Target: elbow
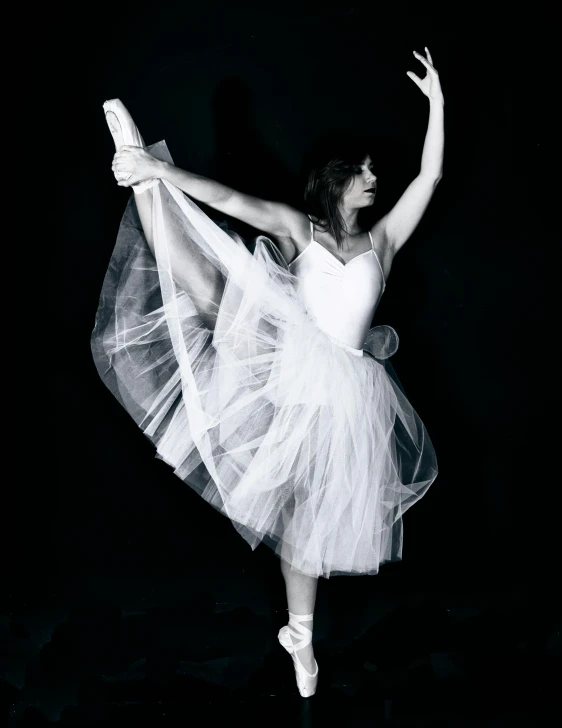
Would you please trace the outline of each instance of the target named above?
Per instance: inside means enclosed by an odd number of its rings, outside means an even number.
[[[442,171],[435,172],[435,171],[429,175],[428,176],[434,188],[436,188],[438,184],[442,178]]]
[[[436,187],[439,182],[442,178],[443,174],[442,175],[442,170],[437,171],[435,170],[421,170],[420,177],[422,178],[428,183]]]

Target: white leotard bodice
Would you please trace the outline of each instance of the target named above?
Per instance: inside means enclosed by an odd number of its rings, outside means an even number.
[[[340,261],[323,246],[314,240],[314,229],[311,221],[311,242],[289,265],[290,271],[297,277],[299,290],[306,308],[321,329],[337,342],[362,354],[363,345],[377,306],[385,287],[384,274],[374,247],[370,231],[371,249],[355,257],[345,264]]]

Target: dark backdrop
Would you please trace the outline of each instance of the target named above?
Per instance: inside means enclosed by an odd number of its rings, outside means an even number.
[[[398,256],[376,319],[398,329],[402,345],[393,362],[408,394],[427,425],[439,457],[440,475],[428,494],[405,518],[405,559],[426,577],[494,579],[536,568],[543,557],[540,511],[546,508],[554,474],[545,424],[556,385],[549,341],[553,325],[554,231],[547,222],[550,181],[546,176],[545,124],[538,95],[545,68],[538,65],[540,17],[488,11],[484,3],[431,12],[414,2],[385,10],[365,1],[335,8],[318,3],[220,3],[211,4],[169,3],[142,10],[137,4],[95,5],[76,11],[76,36],[67,44],[64,65],[72,114],[64,123],[73,140],[65,160],[63,195],[57,200],[64,223],[55,266],[64,352],[56,367],[58,481],[44,491],[39,527],[44,529],[49,576],[72,578],[78,568],[185,574],[195,560],[218,570],[222,560],[244,555],[246,548],[226,522],[185,489],[166,467],[152,460],[152,450],[97,377],[89,354],[89,339],[101,283],[129,191],[115,187],[110,167],[113,149],[100,104],[107,98],[120,97],[134,116],[148,144],[165,137],[176,164],[263,197],[299,203],[299,175],[304,154],[319,137],[337,128],[373,136],[381,194],[377,203],[382,214],[417,172],[427,123],[428,102],[406,75],[407,69],[423,74],[411,51],[428,45],[440,74],[446,102],[446,154],[443,180],[419,228]]]
[[[150,448],[98,379],[89,355],[89,338],[103,276],[129,192],[115,187],[110,167],[113,149],[100,104],[107,98],[120,97],[134,116],[148,144],[165,137],[176,164],[263,197],[299,203],[302,156],[319,137],[337,128],[373,136],[381,193],[377,203],[382,214],[418,171],[429,105],[405,71],[423,72],[411,53],[428,45],[440,74],[446,102],[446,151],[444,177],[422,223],[397,258],[376,320],[395,326],[402,340],[394,365],[431,435],[439,457],[440,475],[425,499],[405,517],[405,558],[425,574],[461,578],[476,571],[476,578],[533,568],[538,554],[529,541],[540,542],[540,515],[552,477],[544,426],[555,384],[548,342],[552,320],[553,234],[545,223],[547,181],[541,168],[546,120],[540,114],[538,63],[534,18],[486,11],[484,4],[431,12],[415,2],[388,10],[364,2],[333,9],[320,3],[281,3],[272,7],[253,2],[161,5],[144,11],[135,6],[105,8],[96,3],[81,17],[75,45],[70,45],[64,69],[72,71],[73,146],[68,155],[61,205],[65,226],[56,265],[66,355],[58,368],[57,394],[60,435],[58,493],[46,492],[46,505],[56,519],[56,562],[62,573],[71,576],[77,568],[180,570],[203,558],[213,570],[232,551],[245,552],[235,533],[153,458]]]
[[[383,567],[378,577],[357,580],[354,590],[409,588],[447,591],[525,588],[541,601],[554,577],[553,498],[559,446],[549,423],[558,390],[553,345],[557,235],[553,220],[555,174],[548,135],[553,88],[540,90],[550,71],[544,55],[549,20],[538,5],[520,11],[487,3],[450,3],[444,8],[422,3],[216,2],[211,3],[77,4],[64,9],[65,32],[53,49],[60,86],[55,106],[65,144],[55,209],[60,222],[49,281],[56,345],[49,349],[52,405],[43,437],[50,443],[48,471],[24,468],[21,503],[14,513],[19,535],[13,542],[10,608],[15,612],[89,577],[148,585],[154,596],[164,582],[189,590],[198,579],[250,578],[279,590],[278,561],[265,549],[252,553],[227,521],[202,501],[153,456],[152,448],[99,380],[90,357],[89,340],[102,281],[129,192],[116,186],[110,168],[114,148],[102,114],[102,101],[118,96],[129,108],[148,144],[165,138],[177,165],[257,195],[299,204],[301,163],[308,149],[322,134],[341,129],[373,136],[382,215],[417,172],[427,123],[428,101],[406,75],[407,69],[423,74],[411,51],[430,47],[445,94],[446,140],[444,177],[420,226],[396,259],[376,320],[396,327],[402,342],[393,363],[408,395],[427,426],[439,457],[440,475],[426,496],[405,517],[404,562]],[[349,584],[340,578],[324,588],[337,592]]]
[[[57,478],[35,492],[35,527],[45,539],[29,565],[49,580],[94,569],[187,575],[194,561],[219,570],[222,560],[245,556],[246,548],[227,523],[187,490],[162,463],[153,461],[151,448],[96,376],[89,352],[89,339],[102,280],[129,191],[115,187],[110,167],[113,149],[101,107],[106,98],[120,97],[134,116],[148,144],[165,137],[176,164],[264,197],[299,202],[299,175],[304,154],[320,136],[337,128],[373,136],[381,194],[377,203],[382,214],[417,172],[427,123],[428,102],[406,75],[407,69],[422,72],[411,51],[428,45],[440,74],[446,102],[446,145],[444,177],[422,223],[397,258],[376,320],[396,327],[402,343],[393,363],[409,395],[428,427],[439,457],[440,476],[426,496],[405,518],[405,560],[426,579],[501,579],[534,570],[548,555],[541,523],[555,475],[552,458],[557,451],[545,427],[557,386],[550,344],[553,328],[555,229],[549,225],[551,190],[546,132],[549,122],[539,90],[549,68],[539,61],[548,19],[487,9],[483,2],[443,11],[409,3],[387,9],[363,1],[335,8],[314,2],[277,4],[221,2],[210,4],[164,3],[146,9],[127,3],[76,9],[75,33],[67,37],[61,53],[63,89],[72,114],[59,117],[72,141],[64,157],[62,192],[56,201],[63,223],[53,271],[63,349],[55,368]]]

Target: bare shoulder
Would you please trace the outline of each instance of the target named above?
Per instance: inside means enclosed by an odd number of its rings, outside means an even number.
[[[387,216],[384,216],[371,227],[370,231],[373,241],[373,246],[381,264],[385,279],[388,279],[392,265],[395,253],[393,246],[390,243],[386,230]]]

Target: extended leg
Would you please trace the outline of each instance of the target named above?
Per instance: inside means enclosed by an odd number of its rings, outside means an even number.
[[[141,193],[134,195],[137,209],[146,240],[150,249],[153,254],[155,253],[154,244],[152,218],[153,193],[152,189],[148,189]]]
[[[117,150],[124,144],[130,144],[144,147],[144,141],[132,119],[125,108],[118,99],[104,103],[104,109],[106,120]],[[152,219],[152,187],[143,184],[134,189],[137,208],[145,236],[152,253],[154,254],[154,245]],[[116,173],[116,179],[126,179]]]
[[[213,330],[224,289],[225,282],[221,273],[213,262],[208,259],[198,245],[190,240],[172,218],[160,221],[166,229],[166,239],[165,243],[170,262],[172,276],[179,287],[185,291],[195,306],[200,324],[207,329]],[[119,100],[112,100],[104,104],[106,119],[117,149],[123,144],[130,144],[144,147],[144,141],[127,110]],[[153,198],[157,180],[148,180],[133,186],[135,201],[147,243],[154,256],[155,250],[153,210]],[[162,206],[162,216],[170,215],[165,200]]]

